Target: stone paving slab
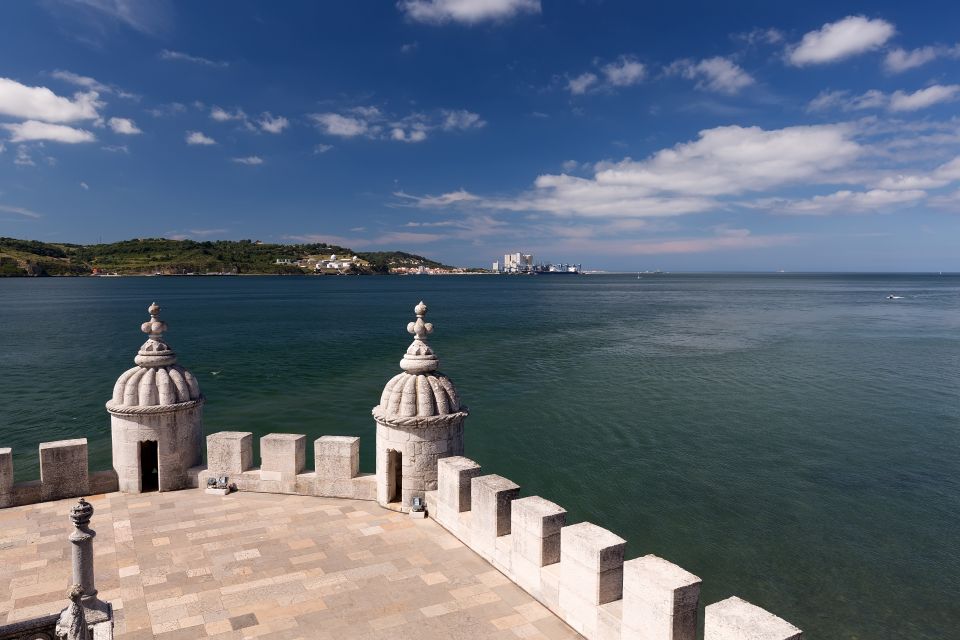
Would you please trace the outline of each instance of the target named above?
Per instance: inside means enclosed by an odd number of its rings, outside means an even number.
[[[91,525],[95,530],[96,582],[102,599],[114,603],[117,638],[169,640],[267,638],[280,640],[360,638],[373,640],[402,638],[483,640],[489,638],[573,639],[580,636],[436,523],[385,510],[371,502],[284,495],[237,493],[225,497],[206,495],[201,489],[139,495],[109,494],[89,497],[96,510]],[[0,622],[11,622],[61,610],[70,575],[68,510],[76,501],[65,500],[0,510]]]

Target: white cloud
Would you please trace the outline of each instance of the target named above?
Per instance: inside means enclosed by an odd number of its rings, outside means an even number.
[[[419,112],[415,112],[401,118],[393,117],[374,106],[358,106],[339,113],[331,112],[310,114],[309,117],[324,134],[345,138],[363,137],[374,138],[383,138],[403,142],[421,142],[427,139],[429,133],[436,130],[449,131],[463,131],[482,128],[487,124],[479,115],[467,110],[454,110],[442,109],[431,114]]]
[[[313,154],[318,155],[323,154],[333,149],[334,147],[333,145],[325,144],[318,144],[314,146]]]
[[[51,76],[62,81],[94,91],[102,93],[108,93],[112,90],[107,86],[91,77],[83,76],[72,72],[61,70],[55,70]]]
[[[214,106],[211,108],[210,117],[214,120],[219,122],[234,121],[247,121],[247,116],[243,110],[238,108],[231,112],[228,111],[218,106]]]
[[[405,130],[399,127],[395,127],[391,129],[390,136],[394,141],[409,142],[420,142],[426,140],[427,136],[426,132],[422,129],[417,129]]]
[[[149,114],[155,117],[169,117],[186,112],[187,108],[183,103],[173,102],[172,103],[164,104],[158,106],[147,110]]]
[[[418,42],[414,41],[414,42],[402,44],[400,50],[403,53],[411,53],[417,50],[419,46]]]
[[[73,100],[59,96],[46,87],[31,87],[8,78],[0,78],[0,114],[14,117],[60,123],[98,119],[97,109],[103,105],[97,100],[98,94],[94,91],[75,94]]]
[[[15,165],[24,166],[36,166],[36,164],[31,156],[29,148],[25,145],[20,145],[19,144],[14,162]]]
[[[678,74],[690,80],[696,80],[696,88],[703,90],[729,94],[734,94],[755,82],[753,78],[739,66],[726,58],[718,56],[696,62],[689,60],[678,60],[665,69],[668,74]]]
[[[35,218],[43,217],[40,214],[29,209],[7,205],[0,204],[0,211],[24,216],[24,217]]]
[[[890,98],[889,108],[893,111],[913,111],[926,108],[939,103],[952,101],[960,89],[960,85],[934,85],[911,93],[906,93],[902,91],[895,91]]]
[[[115,94],[122,98],[139,100],[140,96],[123,90],[115,86],[104,84],[91,77],[77,74],[69,71],[61,70],[56,70],[50,74],[55,78],[73,85],[82,87],[91,91],[95,91],[102,94],[107,93]]]
[[[162,60],[187,62],[211,67],[224,68],[228,67],[229,63],[225,61],[221,61],[213,60],[199,56],[195,56],[182,52],[164,49],[160,52],[159,56]]]
[[[960,155],[951,160],[938,166],[928,174],[924,175],[916,174],[900,174],[885,176],[876,184],[878,189],[891,190],[908,190],[931,189],[939,188],[960,180]]]
[[[0,142],[0,154],[4,153],[6,149],[6,147],[4,143],[2,142]]]
[[[608,83],[613,86],[622,87],[634,85],[642,81],[646,74],[646,69],[643,64],[628,56],[621,56],[620,58],[603,66],[601,69]]]
[[[198,131],[188,131],[185,138],[188,145],[212,145],[217,144],[215,140]]]
[[[101,18],[107,18],[115,22],[121,23],[142,33],[156,35],[169,30],[173,22],[173,14],[172,7],[169,2],[158,0],[145,1],[135,0],[79,0],[74,2],[64,3],[40,3],[50,10],[56,6],[70,9],[76,12],[84,13],[91,17],[95,15]],[[89,20],[85,20],[83,24],[89,24]],[[59,16],[57,11],[54,15]]]
[[[750,45],[763,44],[771,45],[781,43],[785,38],[784,33],[775,28],[756,28],[748,32],[735,34],[731,37],[745,42]]]
[[[571,94],[576,95],[582,95],[597,84],[599,79],[594,73],[586,72],[568,80],[567,87]]]
[[[133,120],[127,118],[111,117],[108,122],[109,126],[115,133],[127,135],[133,135],[143,133],[136,125]]]
[[[86,191],[89,190],[90,187],[89,186],[86,182],[82,181],[79,184],[79,185],[82,189]]]
[[[11,132],[10,142],[39,141],[51,141],[71,144],[76,143],[92,142],[96,139],[94,135],[88,131],[67,126],[32,120],[28,120],[22,123],[2,124],[1,127]]]
[[[400,0],[397,4],[398,8],[414,21],[431,24],[442,24],[452,22],[467,24],[474,24],[486,21],[505,20],[524,13],[538,14],[541,10],[540,0]]]
[[[253,156],[241,157],[237,157],[231,158],[232,162],[245,165],[252,166],[260,165],[264,163],[264,160],[258,156],[254,155]]]
[[[342,115],[337,113],[327,112],[329,113],[321,113],[311,114],[310,117],[326,134],[346,138],[365,135],[371,131],[371,128],[367,121],[359,117]]]
[[[443,120],[441,128],[447,131],[476,129],[483,128],[486,124],[479,114],[464,110],[442,110],[441,113]]]
[[[938,51],[936,47],[928,46],[908,51],[898,48],[889,51],[884,60],[884,65],[887,70],[893,73],[898,73],[921,66],[933,60],[938,56]]]
[[[282,116],[278,116],[274,117],[270,112],[264,112],[258,122],[262,130],[271,133],[276,134],[280,133],[290,125],[289,120]]]
[[[411,200],[411,205],[426,208],[470,201],[477,207],[519,211],[541,211],[561,215],[592,217],[659,217],[706,211],[724,205],[722,197],[769,190],[787,185],[804,185],[813,182],[843,182],[836,172],[847,167],[861,155],[863,148],[852,139],[852,128],[840,125],[823,125],[767,130],[756,127],[725,126],[702,131],[696,140],[661,150],[644,160],[600,163],[594,167],[594,176],[587,178],[565,175],[542,174],[535,181],[532,189],[514,198],[496,199],[482,198],[464,191],[427,197],[403,196]]]
[[[101,149],[108,152],[119,153],[129,153],[129,148],[125,145],[109,145],[101,147]]]
[[[869,19],[864,16],[849,16],[836,22],[826,24],[820,29],[806,33],[799,43],[788,48],[787,53],[788,62],[796,66],[830,63],[879,48],[895,34],[895,27],[890,23],[881,19]]]
[[[941,103],[954,100],[960,91],[960,85],[934,85],[911,93],[899,90],[888,95],[878,90],[871,90],[859,95],[852,95],[847,91],[823,91],[808,104],[808,111],[823,111],[833,109],[848,111],[885,108],[894,112],[916,111]]]
[[[808,111],[823,111],[833,109],[840,109],[846,111],[851,111],[876,108],[882,108],[888,104],[888,98],[883,92],[876,90],[870,90],[858,96],[851,96],[850,92],[843,90],[838,91],[823,91],[808,104]]]
[[[411,205],[422,208],[430,208],[447,207],[459,203],[479,200],[479,197],[464,190],[460,190],[436,196],[415,196],[407,194],[403,191],[395,192],[394,196],[410,202]]]
[[[773,213],[791,215],[828,215],[838,213],[866,213],[886,210],[917,203],[928,195],[924,190],[894,190],[874,189],[869,191],[859,192],[843,190],[827,195],[819,195],[808,199],[788,200],[769,200],[759,205]]]

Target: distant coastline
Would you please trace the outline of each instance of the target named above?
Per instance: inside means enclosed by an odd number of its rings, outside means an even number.
[[[450,266],[423,256],[406,252],[356,252],[348,248],[326,243],[298,244],[289,245],[266,243],[254,240],[226,241],[202,241],[147,238],[89,245],[55,243],[0,237],[0,277],[88,276],[111,277],[134,276],[193,277],[204,276],[297,275],[441,275],[474,273],[482,270]]]

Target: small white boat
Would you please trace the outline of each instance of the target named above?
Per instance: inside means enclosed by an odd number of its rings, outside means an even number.
[[[886,299],[891,300],[896,300],[904,298],[901,296],[896,296],[891,294],[886,297]]]

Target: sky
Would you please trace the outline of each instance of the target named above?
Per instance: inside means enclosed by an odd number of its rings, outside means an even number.
[[[153,237],[337,243],[358,250],[405,250],[463,266],[488,266],[505,253],[521,251],[544,261],[582,263],[586,270],[960,271],[960,2],[650,2],[599,0],[372,0],[309,2],[78,0],[0,2],[0,236],[81,243]]]

